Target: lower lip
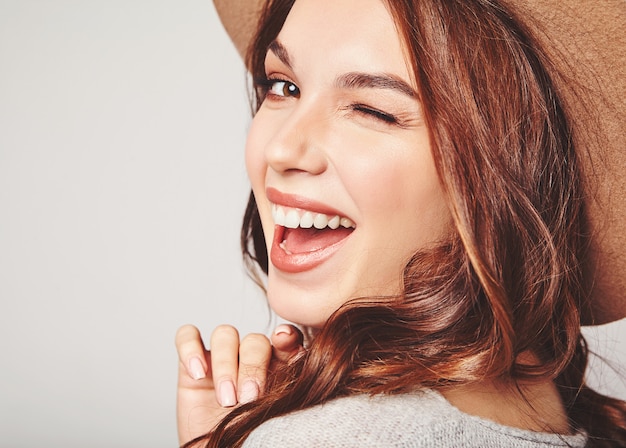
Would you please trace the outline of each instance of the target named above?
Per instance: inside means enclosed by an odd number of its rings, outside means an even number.
[[[270,255],[270,259],[274,267],[283,272],[290,273],[298,273],[311,270],[319,266],[333,256],[343,245],[349,236],[336,243],[322,249],[312,252],[293,254],[289,254],[279,246],[283,239],[284,228],[280,226],[275,226],[274,237],[272,244]]]

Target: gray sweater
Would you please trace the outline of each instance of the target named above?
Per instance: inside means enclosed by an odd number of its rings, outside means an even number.
[[[430,447],[525,448],[568,447],[583,448],[586,443],[586,435],[580,434],[567,436],[522,430],[497,424],[493,422],[463,413],[453,406],[438,392],[426,391],[409,394],[368,396],[358,395],[336,399],[327,403],[266,421],[252,432],[244,444],[244,448],[269,447],[294,448],[313,447],[346,448],[401,447],[405,448]]]

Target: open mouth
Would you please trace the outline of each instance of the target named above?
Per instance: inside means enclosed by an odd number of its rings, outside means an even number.
[[[272,214],[275,226],[275,231],[271,254],[272,263],[279,269],[288,272],[300,272],[314,268],[330,257],[338,249],[341,244],[355,229],[355,223],[348,218],[337,215],[331,215],[272,204]]]
[[[332,216],[299,209],[272,205],[272,215],[275,225],[283,227],[282,237],[279,246],[289,254],[298,254],[318,251],[339,242],[349,235],[355,229],[355,224],[348,218],[337,215]]]

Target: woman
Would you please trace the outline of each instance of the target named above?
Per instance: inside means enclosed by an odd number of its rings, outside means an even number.
[[[177,333],[180,362],[178,419],[181,442],[193,446],[626,446],[626,404],[597,394],[584,385],[586,350],[580,332],[581,313],[587,309],[592,283],[586,263],[591,249],[579,156],[575,151],[568,119],[551,75],[554,69],[528,31],[505,6],[482,0],[327,0],[275,0],[266,9],[249,52],[248,65],[256,82],[257,110],[246,146],[246,163],[253,191],[244,221],[242,240],[246,259],[268,276],[266,290],[271,307],[281,316],[302,326],[309,337],[305,351],[295,329],[282,325],[270,341],[256,334],[241,340],[233,327],[219,327],[211,337],[211,353],[205,351],[196,328],[186,326]]]

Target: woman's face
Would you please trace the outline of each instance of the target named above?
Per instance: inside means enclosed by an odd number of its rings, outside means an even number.
[[[392,18],[381,0],[297,0],[281,32],[268,51],[265,64],[268,93],[252,124],[246,147],[246,164],[261,218],[270,260],[267,292],[271,307],[284,319],[317,328],[342,304],[352,298],[398,294],[401,290],[403,268],[416,251],[442,238],[450,225],[450,217],[436,173],[415,83]]]

